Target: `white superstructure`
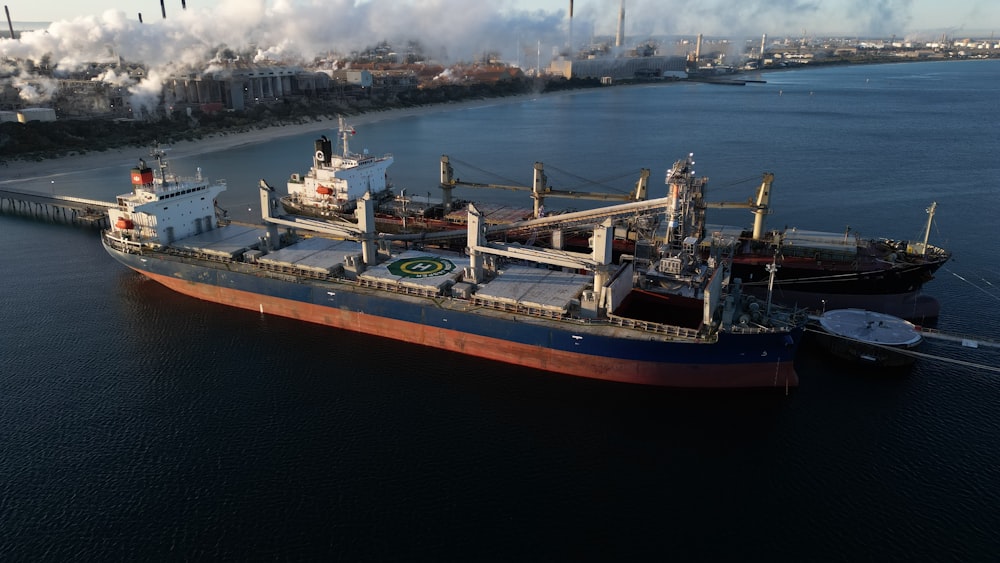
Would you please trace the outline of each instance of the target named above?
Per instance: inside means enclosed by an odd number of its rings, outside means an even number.
[[[133,192],[116,196],[117,207],[109,210],[111,230],[119,238],[140,242],[166,244],[217,228],[216,197],[226,189],[224,181],[212,182],[201,176],[200,168],[195,178],[180,178],[169,171],[162,150],[156,149],[151,154],[157,161],[156,170],[152,169],[141,158],[138,166],[131,171]]]
[[[379,156],[351,153],[349,149],[348,138],[356,132],[341,119],[339,121],[339,133],[342,150],[339,155],[333,153],[333,143],[325,135],[315,141],[315,152],[313,158],[313,166],[306,175],[293,174],[287,183],[288,195],[300,203],[323,207],[333,211],[352,211],[356,205],[356,200],[368,192],[377,197],[391,188],[387,178],[387,170],[394,160],[391,154]]]

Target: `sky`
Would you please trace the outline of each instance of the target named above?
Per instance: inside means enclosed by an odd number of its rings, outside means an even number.
[[[855,35],[878,34],[903,36],[909,34],[989,35],[993,31],[1000,32],[1000,0],[626,0],[626,31],[627,35],[690,34],[703,33],[710,35],[742,34],[754,36],[766,33],[773,35],[829,34]],[[159,0],[5,0],[15,21],[55,21],[87,16],[98,16],[107,10],[120,10],[135,19],[140,12],[147,23],[160,18]],[[517,14],[567,14],[570,0],[495,0],[488,2],[473,0],[352,0],[330,2],[350,10],[350,6],[419,6],[415,11],[444,11],[450,9],[477,14],[492,12],[512,17]],[[595,34],[613,34],[620,0],[574,0],[574,27]],[[278,9],[297,6],[307,8],[316,3],[310,0],[245,0],[250,7],[262,4]],[[189,0],[188,10],[216,9],[227,0]],[[168,18],[181,11],[181,0],[165,0]],[[384,12],[386,19],[403,10],[389,9]],[[459,17],[451,16],[450,21],[462,21]]]

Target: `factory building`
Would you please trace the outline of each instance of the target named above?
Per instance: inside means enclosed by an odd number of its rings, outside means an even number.
[[[229,64],[218,70],[206,73],[195,73],[171,77],[164,82],[164,99],[175,105],[192,105],[203,106],[220,105],[228,109],[243,110],[250,105],[278,100],[288,96],[329,89],[330,76],[320,73],[307,72],[297,66],[249,65]]]
[[[45,121],[47,122],[56,121],[56,114],[54,109],[50,108],[34,107],[36,108],[24,108],[16,111],[17,122],[26,123],[30,121]]]
[[[548,70],[550,74],[563,76],[568,79],[573,78],[581,78],[604,79],[612,81],[657,78],[674,73],[683,73],[685,69],[685,58],[680,56],[651,56],[647,57],[609,57],[573,60],[569,59],[558,59],[552,61]]]

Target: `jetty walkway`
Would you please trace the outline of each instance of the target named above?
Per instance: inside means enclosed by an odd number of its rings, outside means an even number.
[[[48,195],[36,192],[24,192],[0,188],[0,213],[6,213],[71,224],[104,228],[109,227],[108,209],[118,205],[111,202],[64,196]]]

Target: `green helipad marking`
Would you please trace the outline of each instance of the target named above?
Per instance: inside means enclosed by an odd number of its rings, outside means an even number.
[[[388,265],[387,268],[390,272],[401,277],[418,278],[437,276],[444,275],[454,270],[456,266],[449,260],[431,256],[420,257],[398,260]]]

